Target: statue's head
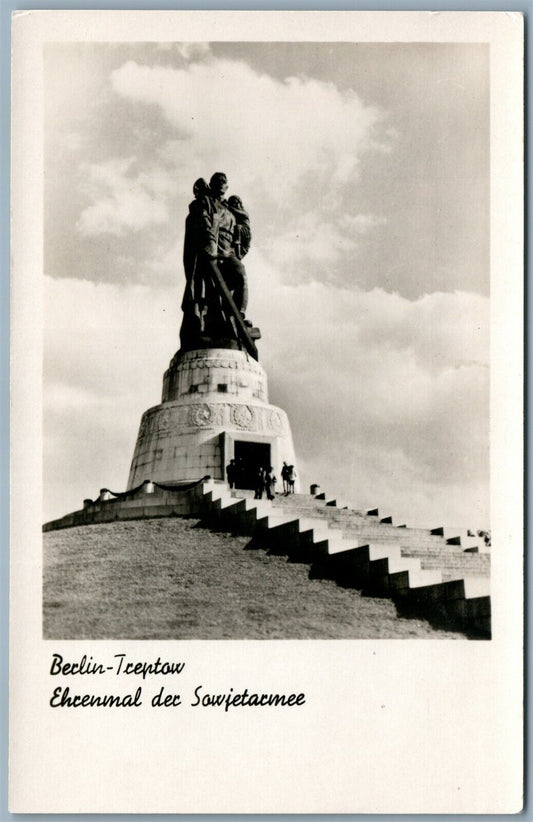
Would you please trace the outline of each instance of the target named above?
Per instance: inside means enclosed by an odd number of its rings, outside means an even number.
[[[195,198],[199,198],[208,191],[208,187],[207,183],[204,178],[200,178],[196,180],[193,186],[193,193]]]
[[[216,172],[211,178],[209,184],[210,189],[212,193],[215,197],[222,197],[227,190],[228,186],[228,182],[226,174],[221,172]]]

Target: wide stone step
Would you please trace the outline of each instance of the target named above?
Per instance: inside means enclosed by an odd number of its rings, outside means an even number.
[[[363,529],[386,535],[394,536],[399,538],[404,537],[419,537],[424,538],[427,542],[444,543],[445,545],[445,540],[441,536],[432,535],[428,529],[418,528],[408,528],[410,527],[401,528],[378,522],[366,518],[362,519],[355,519],[351,521],[346,521],[346,525],[341,526],[351,530]]]
[[[424,551],[402,546],[402,555],[406,557],[417,557],[421,562],[423,567],[430,568],[441,568],[446,569],[451,568],[467,571],[471,568],[475,574],[490,575],[490,570],[491,564],[489,555],[458,553],[450,553],[445,550],[439,551],[424,552]]]
[[[440,585],[430,585],[417,590],[416,595],[417,599],[427,601],[443,599],[469,599],[490,596],[490,581],[482,577],[472,576],[446,582]]]
[[[299,510],[310,509],[322,512],[326,515],[333,517],[355,516],[364,517],[364,512],[353,509],[346,508],[339,508],[331,506],[324,500],[319,500],[310,496],[306,497],[302,495],[292,495],[286,496],[276,494],[272,501],[273,505],[294,510]]]
[[[450,579],[462,579],[468,576],[475,576],[481,578],[490,579],[490,573],[489,573],[483,569],[474,569],[454,568],[452,567],[448,568],[444,566],[434,567],[427,567],[424,563],[420,563],[423,570],[433,571],[437,571],[442,574],[443,578]]]
[[[302,518],[294,518],[289,515],[285,515],[285,520],[281,525],[277,527],[278,535],[284,539],[291,535],[296,536],[305,533],[312,533],[314,542],[326,540],[329,534],[327,528],[322,527],[313,520]]]
[[[436,548],[434,546],[428,547],[421,545],[406,545],[400,541],[404,555],[407,556],[416,556],[422,559],[435,559],[446,558],[452,561],[456,560],[460,562],[464,560],[465,564],[470,562],[481,567],[486,567],[490,568],[490,554],[473,554],[465,552],[463,549],[450,550],[449,546],[445,546]]]
[[[291,511],[296,516],[312,516],[319,520],[326,522],[333,528],[337,530],[342,530],[349,529],[351,525],[357,527],[365,523],[365,519],[356,515],[340,519],[336,517],[329,515],[324,511],[314,511],[303,509],[295,511],[294,512],[290,509],[284,509],[280,508],[279,510]],[[372,527],[371,522],[369,527]]]
[[[444,556],[433,558],[418,558],[423,568],[432,568],[453,569],[483,575],[490,575],[490,566],[482,562],[468,562],[466,556],[464,559],[452,558]]]
[[[395,594],[398,590],[411,591],[424,586],[441,584],[443,579],[440,571],[432,571],[421,569],[399,569],[396,571],[391,568],[387,581],[389,593]]]
[[[419,534],[412,535],[399,532],[395,533],[383,532],[378,529],[366,528],[342,528],[340,529],[344,539],[349,540],[355,538],[364,541],[368,541],[397,542],[407,547],[416,547],[422,550],[447,550],[448,546],[439,538],[433,538]],[[454,553],[454,548],[450,548],[451,552]]]
[[[459,581],[464,579],[468,573],[470,576],[471,572],[469,571],[467,572],[459,570],[448,569],[440,570],[443,582],[454,581]],[[484,578],[488,580],[490,579],[490,575],[476,572],[475,576],[479,578]]]
[[[274,496],[273,504],[280,507],[294,507],[325,508],[327,504],[325,500],[320,500],[308,494],[291,494],[286,496],[278,491]],[[240,493],[238,490],[236,493]]]

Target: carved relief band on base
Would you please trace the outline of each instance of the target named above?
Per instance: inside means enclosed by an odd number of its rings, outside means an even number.
[[[240,430],[272,432],[278,435],[288,431],[286,415],[279,409],[269,406],[235,403],[221,403],[205,402],[192,405],[188,404],[168,403],[149,410],[142,417],[137,443],[140,444],[147,439],[156,436],[164,436],[198,428],[224,428]]]

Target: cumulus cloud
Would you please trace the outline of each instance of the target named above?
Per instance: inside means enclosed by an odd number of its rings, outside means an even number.
[[[180,150],[175,157],[176,164],[188,170],[196,167],[217,169],[220,165],[229,175],[246,169],[249,188],[258,187],[261,194],[272,191],[274,196],[281,199],[292,195],[306,179],[314,175],[341,184],[357,173],[361,153],[372,146],[373,132],[384,114],[376,107],[367,105],[351,90],[341,91],[333,84],[302,77],[290,77],[282,82],[268,75],[258,73],[245,63],[226,59],[211,59],[179,69],[142,65],[131,60],[113,72],[111,80],[114,91],[127,99],[157,107],[180,135]]]
[[[176,45],[177,50],[185,60],[190,61],[197,59],[201,59],[207,56],[211,51],[209,43],[203,42],[185,42]]]
[[[124,490],[141,415],[145,409],[160,402],[162,375],[178,345],[178,309],[175,292],[139,286],[103,285],[71,279],[57,280],[45,277],[44,373],[44,466],[47,519],[78,508],[83,498],[95,495],[101,486]]]
[[[89,164],[84,169],[84,190],[94,202],[82,211],[76,226],[80,233],[84,235],[107,233],[121,235],[128,231],[138,231],[153,223],[164,223],[169,219],[164,197],[171,187],[170,179],[158,169],[154,169],[150,172],[134,172],[135,157],[115,159],[101,163]]]
[[[314,211],[295,216],[289,227],[261,242],[262,250],[279,270],[291,271],[291,280],[300,282],[312,279],[327,280],[332,278],[337,266],[350,258],[354,259],[360,247],[361,237],[371,231],[376,226],[386,221],[373,215],[363,214],[352,215],[332,212],[326,214],[319,207]]]

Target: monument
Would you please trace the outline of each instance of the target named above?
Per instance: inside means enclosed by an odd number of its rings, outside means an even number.
[[[394,599],[405,615],[422,615],[440,625],[477,637],[490,638],[490,558],[480,533],[462,533],[442,527],[427,530],[394,525],[390,516],[379,519],[379,510],[358,511],[316,492],[294,498],[290,492],[299,490],[292,472],[282,472],[282,463],[295,467],[293,441],[286,413],[268,402],[267,377],[259,362],[256,343],[261,333],[246,316],[248,298],[247,275],[243,260],[252,240],[249,216],[238,196],[226,198],[227,179],[219,172],[208,183],[198,179],[186,221],[184,252],[185,283],[179,348],[164,375],[162,402],[143,413],[126,491],[115,492],[103,487],[97,499],[84,499],[83,508],[42,526],[44,531],[124,520],[150,520],[156,517],[197,517],[210,528],[225,529],[242,536],[260,537],[255,546],[311,565],[310,578],[327,580]],[[75,566],[71,613],[75,620],[93,599],[93,624],[103,625],[100,586],[93,583],[100,564],[84,558],[82,566],[75,565],[79,551],[67,543],[64,566],[58,571],[53,553],[48,568],[51,579],[56,574],[56,591],[47,604],[50,619],[60,618],[55,631],[71,630],[72,619],[61,615],[65,578]],[[189,598],[178,586],[183,562],[196,575],[198,565],[187,565],[186,551],[174,555],[176,573],[168,574],[168,557],[160,564],[139,565],[143,587],[148,584],[160,604],[162,567],[171,581],[164,612],[170,615],[166,630],[168,638],[175,637],[190,624],[199,626],[197,609],[189,610]],[[130,602],[138,602],[140,584],[128,564],[124,574],[124,550],[115,558],[105,547],[105,555],[118,577],[113,590],[130,590]],[[146,610],[138,621],[134,607],[125,615],[137,637],[148,638],[146,624],[153,624],[159,637],[161,612],[156,605],[154,619]],[[236,609],[221,636],[231,636],[237,624],[242,639],[241,574],[236,573]],[[272,473],[282,479],[287,500],[272,493]],[[140,543],[157,544],[159,529],[148,526]],[[79,596],[78,586],[88,562],[91,566],[84,596]],[[212,638],[210,621],[194,638]],[[113,536],[108,532],[110,547],[120,546],[120,528]],[[123,598],[119,600],[120,620],[104,630],[112,632],[124,615]],[[242,499],[247,495],[233,489],[254,489],[256,499]],[[135,546],[136,528],[121,537]],[[151,611],[152,602],[148,593],[139,604]],[[102,572],[102,591],[107,589],[109,569]],[[172,527],[172,540],[185,530]],[[265,485],[268,501],[259,503]],[[218,609],[221,601],[215,598],[211,607]],[[252,608],[245,608],[247,622]]]
[[[186,222],[183,260],[185,277],[179,349],[172,359],[163,379],[162,402],[143,413],[129,474],[128,491],[148,480],[173,485],[195,481],[207,475],[219,480],[226,480],[226,467],[233,460],[236,488],[253,488],[258,469],[272,467],[279,478],[283,463],[296,466],[292,436],[287,415],[282,409],[269,404],[266,373],[259,363],[256,343],[261,333],[246,316],[248,297],[247,274],[242,260],[250,248],[251,238],[250,220],[240,198],[234,195],[225,200],[228,184],[225,173],[216,172],[207,184],[203,178],[196,181]]]

